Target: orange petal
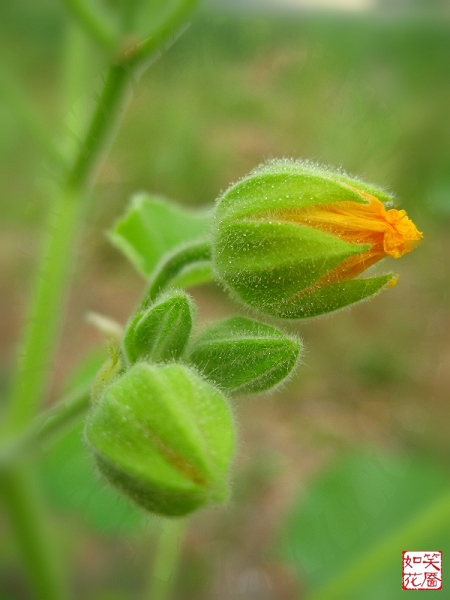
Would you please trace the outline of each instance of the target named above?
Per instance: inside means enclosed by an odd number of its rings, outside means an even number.
[[[385,256],[390,256],[397,258],[412,250],[418,243],[422,236],[404,210],[386,209],[384,205],[376,198],[366,193],[358,192],[367,199],[368,203],[360,203],[352,201],[344,201],[336,202],[325,205],[317,205],[280,211],[273,216],[279,219],[304,225],[329,233],[351,243],[364,244],[370,244],[376,253],[381,255],[375,260],[379,260]]]

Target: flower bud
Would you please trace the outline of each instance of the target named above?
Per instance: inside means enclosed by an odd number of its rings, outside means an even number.
[[[193,303],[188,295],[183,291],[173,289],[144,311],[135,315],[128,324],[123,338],[123,349],[128,362],[132,364],[140,360],[146,360],[153,363],[175,361],[181,356],[188,341],[192,326],[192,316],[194,309]]]
[[[299,357],[301,346],[300,341],[293,336],[289,336],[275,328],[244,317],[231,317],[212,324],[197,336],[191,345],[187,359],[218,387],[230,394],[236,395],[262,392],[274,387],[289,376]]]
[[[94,404],[86,421],[85,436],[88,445],[92,451],[99,470],[111,484],[144,509],[168,516],[184,515],[206,504],[225,501],[228,495],[228,471],[233,455],[235,435],[230,409],[222,393],[199,376],[194,370],[180,364],[160,365],[137,363],[107,387],[98,401]]]
[[[390,209],[391,199],[384,191],[355,179],[302,162],[285,160],[270,162],[261,166],[227,190],[219,200],[216,207],[212,241],[213,250],[212,261],[216,275],[233,294],[247,304],[270,315],[287,318],[310,317],[333,311],[366,298],[397,282],[397,277],[392,273],[370,278],[358,278],[366,269],[387,256],[398,258],[415,247],[422,235],[402,210]]]

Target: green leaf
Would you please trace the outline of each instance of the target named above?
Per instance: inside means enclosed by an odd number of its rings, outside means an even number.
[[[380,598],[395,600],[404,598],[401,588],[401,570],[402,550],[417,549],[450,551],[450,491],[448,473],[433,462],[415,458],[402,458],[364,451],[344,457],[312,483],[295,503],[284,525],[279,551],[287,562],[296,567],[302,580],[306,580],[311,593],[304,598],[310,600],[376,600]]]
[[[270,389],[288,377],[297,362],[300,353],[301,345],[299,340],[272,327],[244,317],[231,317],[213,324],[197,336],[189,351],[188,360],[220,388],[232,394],[244,394],[261,392]]]
[[[190,211],[170,202],[162,197],[142,193],[133,197],[130,207],[126,213],[108,233],[109,240],[126,256],[142,275],[149,278],[156,266],[163,256],[181,244],[202,239],[209,233],[210,216],[207,211]],[[173,284],[181,286],[193,285],[210,281],[213,276],[207,263],[194,266]]]
[[[192,326],[192,317],[194,310],[194,304],[188,295],[180,290],[172,290],[145,311],[134,316],[127,327],[124,337],[123,344],[125,354],[130,364],[134,363],[139,360],[146,360],[154,363],[174,361],[180,358],[187,344]]]
[[[83,441],[83,423],[79,423],[71,428],[53,447],[51,452],[43,458],[39,467],[39,475],[49,501],[54,508],[63,513],[74,514],[81,520],[94,529],[112,534],[137,530],[143,521],[142,514],[116,492],[102,481],[96,472],[95,464]]]

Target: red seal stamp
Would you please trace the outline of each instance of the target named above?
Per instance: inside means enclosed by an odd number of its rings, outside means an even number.
[[[442,590],[442,551],[402,551],[402,590]]]

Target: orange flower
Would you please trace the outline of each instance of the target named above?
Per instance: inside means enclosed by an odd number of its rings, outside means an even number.
[[[370,249],[348,258],[313,284],[314,289],[319,289],[323,285],[352,279],[380,260],[388,256],[395,258],[399,258],[416,247],[423,236],[403,210],[391,209],[387,210],[384,204],[370,194],[351,188],[369,201],[367,204],[353,201],[342,201],[324,205],[322,204],[284,210],[274,216],[280,220],[290,222],[295,222],[336,236],[345,241],[360,244],[371,244]],[[395,285],[397,278],[390,284]],[[310,292],[310,288],[302,290]]]

